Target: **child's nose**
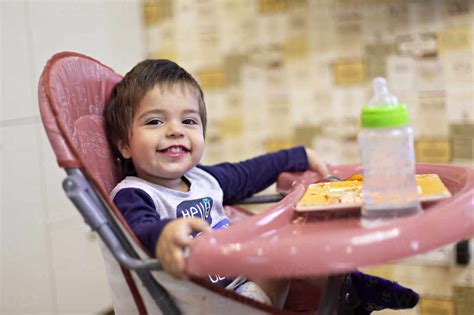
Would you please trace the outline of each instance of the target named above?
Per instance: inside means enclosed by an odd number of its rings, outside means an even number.
[[[171,122],[168,124],[167,135],[167,136],[172,137],[178,137],[184,135],[182,125],[180,122]]]

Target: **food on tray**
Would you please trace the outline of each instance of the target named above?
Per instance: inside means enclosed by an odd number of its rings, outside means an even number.
[[[362,191],[362,174],[355,174],[345,181],[335,182],[328,182],[313,184],[308,187],[303,196],[296,205],[295,211],[308,211],[336,209],[357,208],[362,205],[361,193]],[[418,190],[420,194],[420,201],[434,201],[450,197],[451,195],[437,174],[419,174],[415,177],[417,178]]]

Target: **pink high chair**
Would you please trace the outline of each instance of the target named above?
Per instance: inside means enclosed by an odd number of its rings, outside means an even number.
[[[428,205],[420,215],[394,220],[381,228],[365,229],[360,225],[358,214],[353,212],[347,215],[298,215],[293,210],[293,205],[302,195],[307,185],[320,179],[316,174],[308,172],[301,174],[281,174],[277,188],[286,196],[264,212],[254,215],[239,207],[226,207],[233,224],[230,228],[202,235],[191,243],[185,269],[192,279],[188,281],[176,280],[161,270],[160,262],[152,257],[136,238],[109,197],[109,193],[122,176],[115,163],[105,137],[102,115],[113,87],[122,77],[110,68],[87,56],[64,51],[53,56],[45,67],[39,82],[39,103],[43,123],[60,167],[64,168],[68,175],[63,183],[65,191],[87,223],[99,235],[115,314],[316,314],[333,314],[337,305],[337,298],[343,274],[359,267],[382,263],[428,251],[444,245],[472,237],[474,233],[474,171],[468,168],[440,165],[418,164],[418,173],[437,173],[453,195],[450,199]],[[216,274],[299,278],[308,276],[329,275],[328,285],[323,293],[301,281],[293,281],[284,311],[254,301],[201,280],[209,274]],[[357,165],[331,166],[331,172],[342,179],[359,171]]]
[[[178,281],[162,271],[159,262],[150,255],[137,239],[109,197],[109,193],[122,176],[113,158],[105,136],[103,121],[103,111],[110,97],[111,89],[123,78],[110,68],[87,56],[72,52],[64,52],[53,55],[46,65],[39,81],[39,102],[42,121],[60,167],[64,168],[68,175],[63,184],[64,190],[82,215],[87,223],[100,237],[100,246],[104,260],[115,314],[216,314],[305,314],[313,313],[318,307],[320,290],[300,281],[293,282],[285,311],[256,302],[196,277],[189,281]],[[232,222],[241,221],[253,214],[243,208],[233,207],[225,207]]]

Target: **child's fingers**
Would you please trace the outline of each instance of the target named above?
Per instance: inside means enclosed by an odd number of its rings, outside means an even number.
[[[189,226],[193,232],[207,232],[211,230],[211,229],[207,222],[201,219],[193,218],[189,220]]]
[[[192,239],[191,234],[193,232],[206,232],[211,230],[210,226],[206,222],[201,219],[195,218],[190,218],[186,220],[180,233],[175,234],[175,237],[173,241],[174,245],[172,249],[173,260],[172,269],[170,273],[174,276],[181,279],[186,278],[184,271],[185,262],[184,261],[184,250],[186,246],[188,246]]]
[[[330,174],[327,166],[325,162],[312,150],[310,149],[306,149],[306,152],[308,160],[309,165],[309,169],[317,172],[324,177]]]
[[[173,276],[180,279],[185,278],[184,269],[184,261],[183,246],[176,244],[176,240],[171,239],[167,242],[163,243],[159,251],[159,258],[165,271],[169,273]]]
[[[191,234],[194,232],[206,232],[210,230],[209,225],[204,221],[200,219],[194,218],[187,219],[183,219],[183,223],[177,233],[174,234],[173,241],[177,246],[184,247],[188,245],[192,239]]]
[[[328,175],[329,175],[329,171],[326,165],[326,164],[321,161],[315,165],[315,170],[324,177]]]
[[[176,220],[168,224],[163,231],[163,232],[157,245],[157,250],[156,255],[160,260],[165,271],[169,273],[173,276],[181,279],[186,278],[184,271],[185,262],[184,261],[184,250],[186,246],[188,246],[192,238],[191,234],[194,232],[206,232],[212,230],[207,223],[201,219],[195,218],[188,218],[186,219],[182,219]]]
[[[166,263],[163,263],[163,266],[166,272],[170,273],[174,277],[181,279],[185,278],[184,269],[184,260],[182,248],[174,246],[169,246],[171,247],[167,250],[167,254],[163,258]]]
[[[173,256],[173,260],[174,264],[171,266],[174,266],[173,270],[174,269],[172,274],[176,277],[182,279],[186,277],[184,273],[184,267],[185,265],[184,260],[183,249],[178,247],[174,249]]]

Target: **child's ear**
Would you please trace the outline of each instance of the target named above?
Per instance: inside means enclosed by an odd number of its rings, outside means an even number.
[[[118,149],[124,159],[130,159],[131,157],[129,146],[124,141],[120,140],[119,139],[117,146]]]

